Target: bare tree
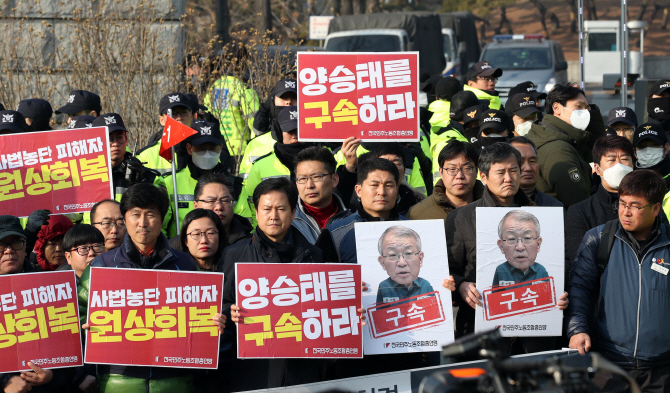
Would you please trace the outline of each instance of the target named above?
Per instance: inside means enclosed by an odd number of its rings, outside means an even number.
[[[228,0],[217,0],[216,5],[216,33],[222,46],[229,42],[230,42],[229,30],[230,26],[230,12],[228,4]]]
[[[260,17],[258,23],[257,29],[263,33],[268,32],[272,33],[272,17],[271,0],[257,0]]]

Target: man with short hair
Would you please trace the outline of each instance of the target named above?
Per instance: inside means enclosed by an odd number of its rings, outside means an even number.
[[[55,114],[66,113],[68,116],[66,124],[70,123],[72,117],[80,115],[89,115],[97,117],[102,113],[102,110],[100,96],[91,92],[83,90],[72,90],[69,95],[65,105],[55,111]]]
[[[435,185],[431,196],[420,202],[410,209],[407,217],[412,220],[427,219],[445,219],[451,211],[481,198],[485,187],[477,179],[477,164],[479,155],[471,144],[455,139],[451,139],[438,155],[440,179]]]
[[[540,114],[540,110],[537,104],[537,100],[534,95],[526,93],[519,93],[509,99],[506,104],[506,109],[509,115],[511,116],[514,127],[513,131],[515,136],[526,136],[530,131],[532,124],[536,123]]]
[[[78,293],[81,320],[86,321],[90,283],[90,267],[195,271],[197,267],[189,255],[170,248],[167,239],[161,231],[163,219],[168,209],[169,201],[164,190],[143,182],[132,186],[124,193],[120,203],[121,211],[126,224],[127,232],[122,245],[114,250],[103,253],[94,259],[81,275]],[[108,365],[98,365],[98,386],[101,391],[133,389],[150,391],[150,386],[159,383],[165,386],[166,391],[175,392],[191,392],[193,388],[193,379],[191,371],[175,368]],[[215,314],[214,321],[222,334],[226,318],[220,314]],[[81,328],[88,329],[88,324],[84,324]]]
[[[119,202],[111,199],[106,199],[96,203],[91,210],[90,216],[92,225],[96,227],[104,236],[104,244],[106,252],[120,247],[127,232],[123,216],[121,213]]]
[[[221,173],[209,173],[200,177],[197,182],[194,191],[194,208],[201,208],[214,211],[221,220],[226,231],[228,245],[233,244],[250,237],[250,234],[253,228],[247,219],[233,213],[233,208],[235,203],[235,199],[233,193],[233,186],[227,176]]]
[[[540,125],[533,124],[530,131],[526,136],[537,145],[540,173],[537,188],[562,202],[567,207],[590,197],[591,151],[596,140],[605,135],[605,127],[599,108],[594,104],[589,104],[582,90],[572,85],[563,85],[557,84],[549,93],[545,102],[546,113]]]
[[[633,141],[634,133],[637,126],[637,117],[635,113],[631,108],[625,107],[615,107],[609,111],[606,124],[615,130],[617,135],[627,138],[632,143]]]
[[[331,152],[327,149],[315,146],[303,150],[297,154],[294,163],[295,180],[299,195],[296,216],[292,224],[313,245],[325,227],[342,219],[352,214],[346,207],[339,195],[335,192],[339,182],[339,176],[336,172],[336,162]]]
[[[52,108],[49,102],[43,99],[28,99],[18,102],[17,111],[23,115],[28,126],[27,132],[45,131],[52,130],[50,126],[50,120],[53,114]]]
[[[563,207],[562,203],[556,199],[538,190],[536,186],[539,176],[540,167],[538,162],[537,149],[533,142],[527,138],[522,136],[517,136],[508,141],[512,146],[520,152],[522,159],[521,172],[520,187],[533,202],[538,206],[548,206]]]
[[[586,233],[577,253],[568,283],[568,289],[572,300],[567,312],[567,333],[570,340],[569,348],[578,350],[580,354],[594,350],[629,373],[643,392],[667,392],[670,387],[670,342],[665,331],[670,322],[670,315],[667,311],[670,280],[667,274],[670,267],[670,233],[667,225],[661,223],[659,215],[666,186],[659,174],[650,170],[636,170],[624,177],[619,187],[618,218],[591,229]],[[620,378],[596,374],[594,381],[601,388],[624,387],[625,383]]]
[[[469,68],[467,72],[467,83],[464,87],[464,91],[471,91],[476,95],[478,99],[490,101],[489,107],[490,109],[501,110],[502,106],[499,94],[495,89],[495,86],[499,77],[503,75],[503,70],[499,68],[495,68],[485,61],[480,61]]]
[[[371,152],[371,157],[386,159],[394,163],[398,169],[400,174],[404,174],[407,166],[406,155],[406,151],[400,143],[394,142],[382,142],[375,145]],[[410,208],[425,199],[425,188],[419,190],[411,187],[403,176],[398,189],[398,199],[396,203],[396,207],[400,215],[406,215]],[[356,203],[351,204],[355,206]]]
[[[163,176],[171,172],[172,164],[159,155],[160,147],[164,130],[168,115],[178,122],[190,127],[193,120],[193,114],[191,106],[191,102],[186,95],[177,92],[173,92],[162,97],[159,103],[159,113],[158,118],[160,123],[161,129],[152,135],[145,146],[137,152],[137,158],[148,168],[156,170]],[[175,146],[175,152],[177,156],[175,165],[177,169],[181,169],[186,164],[179,161],[186,155],[186,144],[189,138]]]
[[[633,171],[634,154],[633,147],[625,137],[617,136],[598,139],[594,145],[592,156],[594,160],[594,172],[602,179],[595,194],[583,201],[568,207],[565,217],[565,252],[567,273],[577,253],[578,248],[588,230],[617,218],[617,209],[619,197],[618,190],[623,177]]]

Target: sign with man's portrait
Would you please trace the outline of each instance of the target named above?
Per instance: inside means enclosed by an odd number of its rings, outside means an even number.
[[[532,207],[510,208],[494,207],[496,208],[477,208],[477,288],[481,295],[483,307],[477,312],[475,331],[479,332],[499,328],[504,336],[561,336],[562,312],[558,308],[558,298],[563,293],[564,281],[564,252],[563,209],[558,207]]]
[[[362,278],[368,289],[363,292],[363,306],[366,310],[367,320],[364,338],[364,355],[374,354],[437,351],[454,339],[451,295],[450,291],[442,287],[443,280],[449,277],[449,272],[443,219],[414,221],[368,222],[355,224],[358,260],[362,267]]]

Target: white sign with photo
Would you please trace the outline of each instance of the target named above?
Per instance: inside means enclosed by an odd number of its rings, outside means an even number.
[[[564,291],[564,246],[563,209],[559,207],[481,208],[477,209],[477,288],[482,296],[483,307],[477,307],[475,333],[499,328],[504,336],[561,336],[563,311],[558,309],[558,299]]]
[[[399,221],[355,223],[357,258],[362,267],[362,278],[368,288],[363,294],[362,301],[367,321],[364,338],[364,355],[379,354],[436,351],[454,340],[451,292],[442,286],[443,280],[449,277],[449,271],[443,220],[426,220],[412,221]]]

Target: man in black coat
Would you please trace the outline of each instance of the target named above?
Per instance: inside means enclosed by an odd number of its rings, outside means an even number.
[[[226,248],[219,263],[219,271],[224,272],[223,313],[230,318],[231,310],[237,314],[235,264],[241,262],[284,263],[324,263],[322,250],[309,243],[305,237],[291,225],[296,212],[298,197],[297,188],[287,179],[282,177],[265,179],[254,189],[253,198],[258,225],[252,237]],[[233,363],[233,372],[236,377],[231,390],[248,390],[316,382],[321,380],[324,363],[313,359],[278,359],[266,360],[262,359],[246,360],[235,359]],[[231,355],[237,352],[234,346],[235,326],[232,320],[226,328],[233,343]]]

